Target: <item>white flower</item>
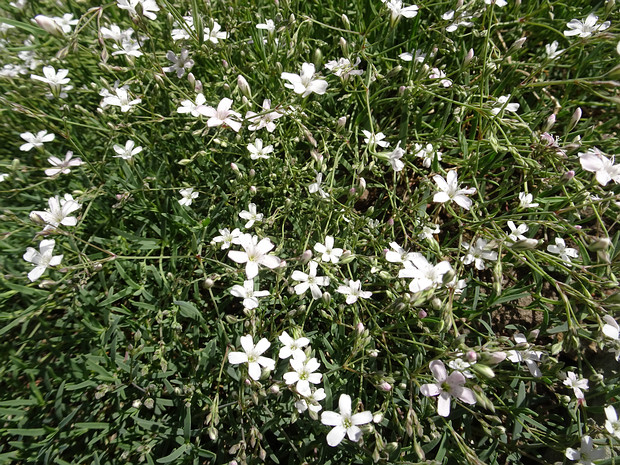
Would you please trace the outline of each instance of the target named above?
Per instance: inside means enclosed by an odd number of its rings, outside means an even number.
[[[507,1],[505,0],[485,0],[485,4],[489,5],[493,5],[493,4],[499,7],[503,7],[507,5]]]
[[[282,346],[279,352],[279,358],[284,359],[294,356],[300,357],[301,356],[305,357],[305,354],[302,348],[308,345],[310,341],[307,337],[302,337],[297,339],[293,339],[285,330],[279,337],[280,342],[284,345]]]
[[[209,27],[204,28],[204,33],[205,39],[215,44],[217,44],[220,39],[224,39],[228,38],[228,33],[224,31],[221,31],[221,25],[215,20],[212,28],[207,28]]]
[[[517,103],[507,103],[510,98],[510,93],[509,95],[501,96],[497,99],[498,106],[492,108],[491,112],[493,115],[497,115],[503,110],[511,112],[515,112],[519,109],[520,105]]]
[[[212,243],[217,243],[222,242],[221,249],[222,250],[228,249],[232,244],[240,244],[239,240],[243,234],[237,227],[231,232],[226,228],[218,230],[221,235],[215,237],[212,241]]]
[[[468,404],[472,405],[476,403],[476,399],[474,393],[471,389],[464,387],[466,379],[460,371],[455,371],[448,375],[444,363],[438,360],[430,362],[429,366],[434,377],[437,382],[421,385],[420,392],[424,395],[430,397],[438,396],[437,413],[441,416],[448,417],[450,412],[451,397],[454,397]]]
[[[615,157],[607,158],[603,154],[598,148],[595,147],[590,149],[585,153],[578,153],[580,163],[583,169],[587,171],[596,173],[596,179],[602,186],[606,186],[609,181],[612,180],[616,183],[620,183],[620,165],[614,165]]]
[[[190,113],[192,116],[197,117],[201,115],[206,115],[205,111],[208,107],[205,105],[206,99],[202,93],[198,93],[196,97],[195,103],[190,100],[183,100],[181,103],[181,107],[177,107],[177,112],[181,114]]]
[[[207,127],[213,127],[225,124],[227,125],[236,132],[238,132],[243,124],[235,118],[241,118],[240,114],[234,111],[230,110],[233,102],[231,99],[223,98],[219,103],[217,109],[209,106],[200,111],[202,114],[211,118],[207,122]]]
[[[254,288],[254,279],[244,280],[244,286],[234,285],[231,289],[231,294],[236,297],[243,298],[243,304],[246,309],[252,309],[257,308],[259,304],[258,297],[264,297],[270,295],[269,291],[255,291]]]
[[[275,361],[262,355],[271,345],[267,339],[263,338],[254,346],[252,335],[247,335],[240,338],[241,345],[245,352],[230,352],[228,355],[228,361],[232,364],[237,364],[248,363],[248,373],[251,378],[255,380],[259,380],[261,375],[261,366],[271,371],[275,369]]]
[[[607,21],[601,24],[597,24],[598,20],[598,17],[591,12],[583,22],[577,19],[574,19],[567,23],[568,30],[563,31],[566,37],[574,36],[578,36],[582,38],[588,37],[594,33],[604,31],[610,27],[610,21]]]
[[[444,71],[437,68],[432,68],[430,73],[429,76],[430,79],[440,79],[440,85],[447,88],[448,87],[452,86],[452,82],[451,80],[446,78],[446,75]]]
[[[77,223],[77,218],[68,216],[73,212],[81,208],[81,204],[80,204],[74,200],[71,194],[65,194],[63,198],[61,198],[57,195],[48,199],[48,204],[49,208],[44,211],[34,211],[30,213],[30,218],[36,221],[37,220],[46,224],[44,231],[56,228],[60,225],[69,226],[75,226]]]
[[[455,359],[448,362],[448,366],[452,369],[462,373],[464,377],[469,379],[474,378],[474,376],[469,369],[476,362],[468,362],[459,357]]]
[[[405,152],[400,146],[401,141],[398,141],[397,145],[393,151],[388,154],[388,159],[394,171],[397,172],[401,171],[405,167],[404,163],[400,160],[405,154]]]
[[[511,231],[508,233],[508,237],[511,241],[515,242],[527,239],[523,234],[529,230],[528,226],[525,224],[521,224],[517,227],[513,221],[508,221],[507,224]],[[508,245],[512,245],[510,242]]]
[[[19,147],[21,151],[29,151],[36,147],[43,147],[44,142],[49,142],[55,139],[55,134],[50,134],[45,130],[41,130],[35,136],[32,132],[27,132],[20,134],[20,137],[27,142]]]
[[[430,143],[425,145],[415,143],[414,148],[415,156],[423,159],[423,167],[430,168],[433,161],[436,155],[438,161],[442,161],[442,152],[436,151]]]
[[[509,350],[507,353],[507,357],[511,362],[516,363],[524,362],[533,377],[541,377],[542,374],[536,363],[540,362],[543,354],[543,351],[525,350]],[[513,337],[516,343],[520,345],[524,345],[527,349],[529,346],[526,338],[522,333],[516,332]]]
[[[61,17],[52,17],[52,20],[62,29],[64,33],[69,34],[72,30],[72,26],[78,24],[79,20],[77,19],[73,19],[74,15],[70,13],[66,13]]]
[[[281,74],[281,78],[290,82],[283,85],[287,88],[292,89],[297,94],[301,94],[304,98],[314,92],[320,95],[324,94],[328,86],[327,81],[314,78],[315,74],[315,66],[311,63],[302,63],[302,70],[300,75],[284,72]]]
[[[548,58],[552,60],[560,56],[564,51],[562,48],[562,50],[558,50],[558,45],[559,47],[558,41],[554,41],[550,44],[546,44],[545,47],[546,54]]]
[[[318,418],[317,414],[323,407],[318,403],[325,399],[326,395],[323,388],[319,388],[311,393],[311,394],[295,402],[295,406],[300,414],[307,410],[310,410],[310,414],[314,420]]]
[[[398,20],[401,16],[407,18],[412,18],[416,16],[418,12],[418,6],[414,5],[403,7],[402,0],[388,0],[386,3],[387,8],[391,11],[391,22],[393,23]]]
[[[608,338],[616,340],[620,340],[620,327],[614,318],[609,315],[606,315],[602,318],[605,322],[602,329],[603,334]]]
[[[422,63],[426,60],[426,55],[423,51],[419,49],[415,49],[412,53],[406,52],[399,55],[399,57],[403,60],[408,62],[413,61],[417,63]]]
[[[28,273],[28,277],[32,283],[33,282],[40,278],[47,268],[59,265],[64,255],[53,256],[53,250],[55,246],[55,242],[52,238],[51,240],[41,240],[38,251],[29,246],[23,256],[24,260],[35,265],[35,267]]]
[[[351,400],[349,395],[345,394],[341,394],[339,400],[339,413],[328,411],[323,412],[321,416],[321,422],[325,425],[334,427],[327,436],[327,441],[330,446],[334,447],[338,445],[347,434],[351,441],[357,442],[361,438],[362,432],[358,426],[372,422],[372,412],[366,411],[352,415]]]
[[[135,144],[133,140],[127,140],[124,147],[116,144],[113,147],[114,151],[118,154],[113,157],[117,158],[121,158],[125,160],[129,160],[139,153],[144,149],[141,146],[135,147]]]
[[[119,43],[113,45],[113,47],[116,51],[112,53],[112,56],[126,55],[128,56],[139,57],[143,55],[140,49],[141,48],[140,43],[136,40],[132,38],[125,38]],[[145,40],[145,38],[142,39]]]
[[[473,22],[469,21],[473,18],[473,15],[464,13],[455,21],[451,24],[446,27],[446,31],[451,33],[457,30],[459,26],[469,27],[473,26]],[[455,10],[450,10],[442,15],[442,19],[447,20],[452,20],[455,16]]]
[[[357,57],[355,63],[351,63],[349,59],[345,58],[341,58],[338,60],[333,60],[328,62],[325,66],[328,70],[332,71],[335,75],[346,81],[352,76],[359,75],[360,77],[363,73],[363,70],[356,69],[360,62],[361,61],[359,57]]]
[[[104,97],[103,102],[106,106],[110,105],[120,107],[121,112],[127,112],[132,109],[132,106],[139,104],[142,100],[139,98],[131,100],[131,97],[127,89],[123,87],[112,90],[115,94],[109,93],[109,96]]]
[[[45,170],[45,174],[50,177],[61,173],[66,174],[70,173],[71,166],[72,167],[83,165],[83,161],[79,158],[73,159],[73,152],[68,150],[64,159],[65,160],[60,160],[58,157],[52,156],[48,158],[48,162],[55,168],[49,168]]]
[[[471,264],[473,262],[476,269],[483,270],[486,268],[485,260],[496,261],[498,257],[497,252],[491,250],[488,241],[482,238],[478,238],[475,244],[470,244],[466,242],[462,242],[462,247],[468,250],[467,254],[463,257],[461,259],[465,265]]]
[[[566,377],[563,382],[564,385],[568,387],[573,389],[576,399],[584,399],[584,394],[582,390],[588,390],[588,379],[578,379],[575,373],[571,371],[566,373]]]
[[[314,299],[321,299],[322,293],[319,286],[328,286],[331,280],[327,277],[321,276],[316,276],[318,265],[317,261],[309,261],[309,273],[307,274],[297,270],[292,273],[292,279],[300,282],[294,288],[297,295],[303,295],[309,288]]]
[[[437,203],[444,203],[450,201],[454,201],[463,208],[469,210],[474,202],[465,195],[470,195],[476,193],[476,189],[472,188],[460,189],[458,183],[457,172],[454,170],[449,170],[445,179],[440,175],[435,175],[433,179],[437,185],[440,191],[434,194],[433,201]]]
[[[417,293],[439,286],[443,284],[443,278],[446,273],[453,271],[449,261],[443,261],[435,265],[430,264],[426,258],[421,253],[411,253],[404,263],[404,268],[399,271],[399,278],[413,278],[408,289],[413,293]]]
[[[605,458],[606,454],[605,448],[595,449],[591,437],[586,435],[582,437],[580,450],[576,450],[572,448],[566,448],[565,455],[569,460],[578,461],[578,465],[593,465],[593,461]]]
[[[356,302],[360,297],[366,299],[370,298],[372,296],[372,292],[368,291],[361,291],[361,281],[359,280],[356,281],[352,280],[346,280],[344,285],[338,286],[337,292],[346,295],[346,303],[350,305]]]
[[[320,364],[315,357],[307,359],[305,353],[294,355],[290,360],[290,364],[294,371],[285,373],[283,376],[285,383],[288,385],[295,383],[297,392],[303,396],[308,396],[311,394],[310,383],[317,384],[321,382],[322,377],[322,373],[314,373],[319,369]]]
[[[142,14],[146,17],[152,20],[156,20],[156,15],[155,13],[159,11],[159,8],[154,0],[117,0],[117,6],[121,9],[126,10],[133,16],[137,16],[137,12],[136,8],[139,4],[141,6]]]
[[[177,56],[174,52],[170,51],[167,52],[166,57],[172,64],[168,67],[164,67],[163,70],[166,73],[176,72],[178,78],[180,78],[184,75],[186,70],[190,70],[194,65],[194,61],[189,58],[189,53],[187,49],[182,49],[180,54]]]
[[[339,248],[334,248],[334,238],[331,236],[326,236],[325,241],[325,245],[319,243],[315,243],[314,250],[322,254],[321,260],[325,262],[330,261],[335,264],[339,262],[339,260],[343,253],[343,249]]]
[[[323,173],[318,172],[316,176],[316,182],[309,185],[308,189],[310,193],[319,193],[322,199],[323,198],[327,198],[330,196],[322,189],[321,185],[323,176]]]
[[[265,23],[260,23],[256,24],[256,28],[259,29],[263,30],[267,30],[269,34],[271,34],[276,31],[275,30],[275,24],[273,20],[269,19],[265,20]]]
[[[605,424],[605,426],[608,432],[613,435],[620,440],[620,421],[618,421],[617,413],[614,407],[610,405],[604,408],[605,412],[607,418]]]
[[[192,37],[188,31],[196,32],[193,22],[193,16],[182,16],[183,22],[175,21],[174,26],[171,32],[171,36],[174,41],[184,40],[188,40]]]
[[[273,121],[283,116],[283,114],[276,111],[271,112],[271,103],[270,99],[264,99],[262,106],[265,114],[260,114],[250,111],[247,112],[245,118],[253,123],[247,127],[249,130],[254,131],[264,128],[270,133],[275,130],[275,124]]]
[[[414,254],[406,251],[396,242],[392,242],[389,244],[392,250],[386,252],[385,257],[388,262],[395,263],[403,263],[408,260],[414,256]]]
[[[259,274],[259,264],[271,269],[277,268],[280,264],[280,259],[274,255],[268,254],[275,246],[268,238],[264,238],[259,242],[257,236],[253,236],[249,234],[245,234],[239,238],[239,242],[245,251],[229,251],[228,257],[237,263],[246,263],[246,273],[247,279],[252,279]]]
[[[269,145],[263,148],[263,140],[257,137],[253,143],[248,144],[247,148],[250,153],[250,158],[253,160],[257,160],[261,158],[266,159],[270,158],[268,154],[274,151],[273,145]]]
[[[253,203],[249,203],[248,207],[248,211],[244,210],[239,213],[239,217],[247,221],[244,227],[247,229],[252,227],[255,222],[261,222],[264,215],[261,213],[257,213],[256,205]]]
[[[9,176],[9,174],[5,173],[0,173],[0,182],[4,182]]]
[[[184,188],[179,191],[180,195],[181,193],[182,198],[178,200],[179,204],[183,206],[190,206],[193,202],[193,200],[197,198],[200,194],[198,192],[194,192],[194,188]]]
[[[566,247],[564,239],[557,237],[555,239],[555,245],[547,245],[547,251],[556,254],[560,255],[560,258],[564,261],[567,266],[571,266],[571,258],[578,258],[578,251],[575,249]]]
[[[363,140],[368,146],[370,150],[374,150],[376,146],[379,146],[385,148],[391,144],[388,142],[383,140],[386,136],[381,132],[374,134],[366,130],[362,130],[363,134],[367,137]]]
[[[70,80],[67,76],[69,71],[65,69],[59,69],[57,72],[52,65],[43,67],[43,72],[44,76],[40,76],[31,74],[31,79],[37,80],[45,83],[50,85],[51,89],[59,89],[61,86],[70,82]]]
[[[533,203],[533,195],[529,193],[521,192],[518,194],[520,205],[519,203],[519,208],[524,209],[530,208],[534,208],[539,206],[539,203]]]
[[[111,39],[118,43],[131,38],[133,34],[133,29],[128,29],[124,31],[120,29],[119,25],[111,24],[110,28],[102,27],[100,29],[101,37],[104,39]]]
[[[430,241],[434,239],[433,236],[439,234],[441,231],[439,225],[433,224],[429,224],[431,225],[425,225],[423,228],[422,233],[418,234],[419,239],[425,239]]]

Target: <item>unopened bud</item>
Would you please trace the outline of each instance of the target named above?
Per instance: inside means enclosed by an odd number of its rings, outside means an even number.
[[[239,169],[237,165],[234,162],[230,164],[231,168],[235,173],[240,174],[241,174]]]
[[[248,98],[251,98],[251,89],[248,82],[247,81],[242,75],[238,75],[237,80],[237,85],[242,94]]]
[[[511,249],[516,250],[530,250],[534,249],[538,246],[539,242],[538,240],[530,238],[525,238],[527,239],[520,240],[510,246]]]
[[[471,363],[476,362],[478,357],[476,352],[472,350],[471,350],[466,353],[466,360]]]
[[[144,402],[144,406],[149,409],[153,409],[154,405],[154,400],[151,398],[147,398]]]
[[[196,80],[194,74],[190,72],[187,77],[189,83],[193,88],[195,85]]]
[[[203,287],[206,289],[211,289],[214,285],[214,283],[213,279],[209,278],[206,278],[203,282]]]
[[[43,225],[46,224],[42,217],[37,213],[35,211],[31,211],[29,215],[30,220],[37,224]]]
[[[366,183],[365,178],[361,177],[360,176],[359,183],[359,187],[362,191],[366,189]]]
[[[561,180],[563,182],[567,182],[574,178],[575,175],[575,171],[573,170],[569,170],[562,175]]]
[[[278,384],[274,384],[269,388],[269,392],[273,394],[279,394],[280,392],[280,388]]]
[[[328,305],[330,304],[331,300],[331,295],[329,292],[325,291],[322,295],[322,299],[325,304]]]
[[[345,126],[347,119],[347,117],[345,116],[343,116],[339,118],[337,122],[337,129],[341,129]]]
[[[302,253],[300,260],[304,263],[304,264],[308,262],[312,259],[313,255],[312,250],[308,249]]]
[[[486,355],[485,359],[485,363],[494,365],[498,364],[506,359],[507,355],[505,352],[501,351],[496,351],[498,352],[485,353]]]
[[[57,37],[61,37],[65,34],[62,29],[55,20],[51,18],[44,15],[37,15],[34,19],[39,26],[44,30],[50,34]]]
[[[359,322],[356,326],[356,331],[359,333],[357,334],[361,334],[363,333],[365,328],[362,322]]]
[[[380,412],[373,415],[373,419],[372,421],[377,424],[381,422],[382,421],[384,417],[383,413]]]
[[[605,7],[605,11],[607,16],[608,15],[613,11],[615,4],[615,0],[606,0]]]
[[[610,239],[608,237],[604,237],[602,238],[597,238],[589,245],[589,249],[592,251],[596,251],[597,252],[602,251],[606,251],[610,247],[611,243]]]
[[[403,96],[405,92],[407,89],[407,87],[403,85],[404,86],[400,86],[398,92],[399,96]]]
[[[341,48],[343,55],[348,55],[348,44],[346,40],[342,36],[339,41],[339,44]]]
[[[350,29],[350,22],[346,14],[342,14],[341,18],[344,25],[346,29]]]
[[[224,69],[228,69],[229,67],[229,65],[227,61],[228,60],[222,59],[222,66]]]
[[[547,118],[546,123],[543,129],[544,132],[547,132],[551,130],[556,121],[556,115],[554,114],[552,114]]]
[[[463,65],[466,66],[467,66],[470,64],[474,57],[474,52],[473,48],[471,48],[466,55],[464,59]]]
[[[489,366],[478,363],[471,365],[471,369],[477,374],[488,379],[496,377],[494,372]]]
[[[322,66],[321,65],[323,57],[322,51],[318,48],[316,49],[315,50],[313,56],[313,62],[315,65],[317,70],[318,69]]]
[[[203,85],[201,81],[200,80],[196,80],[194,84],[194,91],[198,93],[199,93],[203,91]]]
[[[379,385],[377,387],[378,389],[385,392],[388,392],[392,390],[392,385],[387,382],[388,381],[384,381]]]
[[[569,123],[568,130],[569,131],[570,131],[577,125],[580,120],[582,116],[582,111],[580,107],[578,107],[574,112]]]
[[[508,52],[508,54],[512,53],[522,48],[524,46],[523,45],[527,39],[526,37],[522,37],[514,42],[512,46],[510,48]]]
[[[350,251],[349,250],[345,250],[342,255],[340,261],[342,264],[346,264],[350,263],[355,259],[355,255]]]
[[[427,312],[423,309],[422,309],[418,311],[418,318],[422,319],[427,317],[428,316]]]

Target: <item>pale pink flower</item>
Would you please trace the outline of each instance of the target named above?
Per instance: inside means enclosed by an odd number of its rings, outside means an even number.
[[[460,371],[455,371],[448,375],[444,363],[438,360],[430,362],[429,366],[437,383],[425,384],[421,386],[420,391],[423,395],[431,397],[438,396],[437,412],[440,416],[449,417],[451,405],[451,398],[454,397],[468,404],[472,405],[476,403],[476,399],[474,393],[471,389],[464,387],[466,380],[465,376]]]

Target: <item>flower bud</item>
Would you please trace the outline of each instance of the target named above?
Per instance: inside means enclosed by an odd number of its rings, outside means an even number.
[[[380,412],[373,415],[373,423],[380,423],[383,419],[384,416],[383,413]]]
[[[342,129],[345,125],[347,120],[347,116],[343,116],[339,118],[337,122],[337,128],[338,130]]]
[[[388,392],[392,390],[392,385],[387,382],[388,381],[384,381],[379,385],[377,387],[378,389],[385,392]]]
[[[313,62],[315,65],[318,70],[321,66],[323,57],[322,51],[318,48],[314,50],[313,58]]]
[[[366,189],[366,183],[365,178],[361,177],[360,177],[359,182],[359,187],[362,191]]]
[[[522,48],[524,43],[527,39],[526,37],[522,37],[514,42],[507,52],[507,56]]]
[[[39,26],[40,27],[53,36],[60,37],[64,36],[64,33],[62,29],[55,20],[51,18],[44,15],[37,15],[34,19]]]
[[[520,240],[510,246],[511,249],[516,250],[530,250],[535,249],[538,245],[539,241],[535,239],[529,238],[525,238],[527,239]]]
[[[209,278],[206,278],[203,282],[203,287],[206,289],[211,289],[214,285],[214,283],[213,279]]]
[[[496,351],[498,352],[485,352],[482,354],[484,361],[484,363],[494,365],[498,364],[504,360],[505,360],[507,356],[505,352],[501,351]]]
[[[424,309],[422,309],[418,311],[418,318],[422,319],[427,317],[428,314],[427,313]]]
[[[547,118],[545,126],[543,128],[543,132],[547,132],[551,130],[556,121],[556,115],[554,114],[552,114]]]
[[[478,363],[474,364],[470,367],[476,374],[477,374],[485,378],[492,378],[496,377],[494,372],[489,366]]]
[[[342,255],[340,261],[340,263],[345,264],[351,263],[355,258],[355,256],[351,251],[347,250],[345,250]]]
[[[348,45],[346,39],[345,40],[342,36],[339,41],[339,44],[341,48],[343,55],[348,55]]]
[[[580,120],[582,116],[582,111],[580,107],[578,107],[574,112],[569,123],[568,130],[569,131],[571,131],[577,124]]]
[[[274,384],[269,388],[269,392],[273,394],[279,394],[280,392],[280,388],[278,384]]]
[[[308,249],[302,253],[300,260],[301,260],[303,264],[305,264],[311,260],[313,256],[313,254],[312,250]]]
[[[194,87],[195,85],[196,80],[194,75],[192,74],[194,73],[189,72],[187,78],[190,85],[190,86]]]
[[[233,162],[230,164],[232,171],[238,174],[241,174],[239,169],[237,165]]]
[[[350,22],[346,14],[342,14],[341,18],[344,26],[346,29],[350,29]]]
[[[331,300],[331,295],[329,292],[325,291],[322,295],[322,299],[325,304],[328,305],[330,304]]]
[[[474,52],[473,48],[471,48],[466,55],[464,59],[463,65],[466,67],[470,64],[474,57]]]
[[[144,402],[144,406],[149,409],[153,409],[154,405],[154,400],[151,398],[147,398]]]
[[[222,62],[222,66],[224,69],[228,69],[229,67],[229,65],[227,61],[228,60],[222,59],[221,64]]]
[[[357,334],[361,334],[363,333],[365,328],[362,322],[359,322],[356,326],[356,331],[359,333]]]
[[[471,363],[472,363],[476,362],[478,357],[476,352],[472,350],[471,350],[466,353],[466,360]]]
[[[237,80],[237,85],[242,94],[248,98],[251,98],[251,89],[248,82],[247,81],[242,75],[238,75]]]
[[[194,86],[194,91],[198,93],[202,92],[203,90],[203,85],[201,81],[200,80],[196,80]]]
[[[561,182],[567,182],[574,178],[575,175],[575,171],[571,170],[569,170],[563,174],[561,178]]]
[[[596,251],[597,252],[602,251],[606,251],[610,247],[611,243],[610,239],[608,237],[605,237],[601,238],[595,238],[588,248],[592,251]]]
[[[605,5],[605,9],[606,15],[608,15],[613,11],[615,4],[615,0],[606,0]]]

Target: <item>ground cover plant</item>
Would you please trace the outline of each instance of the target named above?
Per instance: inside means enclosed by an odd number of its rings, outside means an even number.
[[[187,463],[403,463],[482,464],[615,463],[620,442],[620,344],[618,274],[620,166],[613,160],[618,151],[620,67],[619,8],[614,1],[474,0],[469,1],[333,0],[316,1],[116,0],[103,4],[90,0],[3,0],[0,4],[0,188],[2,192],[1,269],[0,463]]]

